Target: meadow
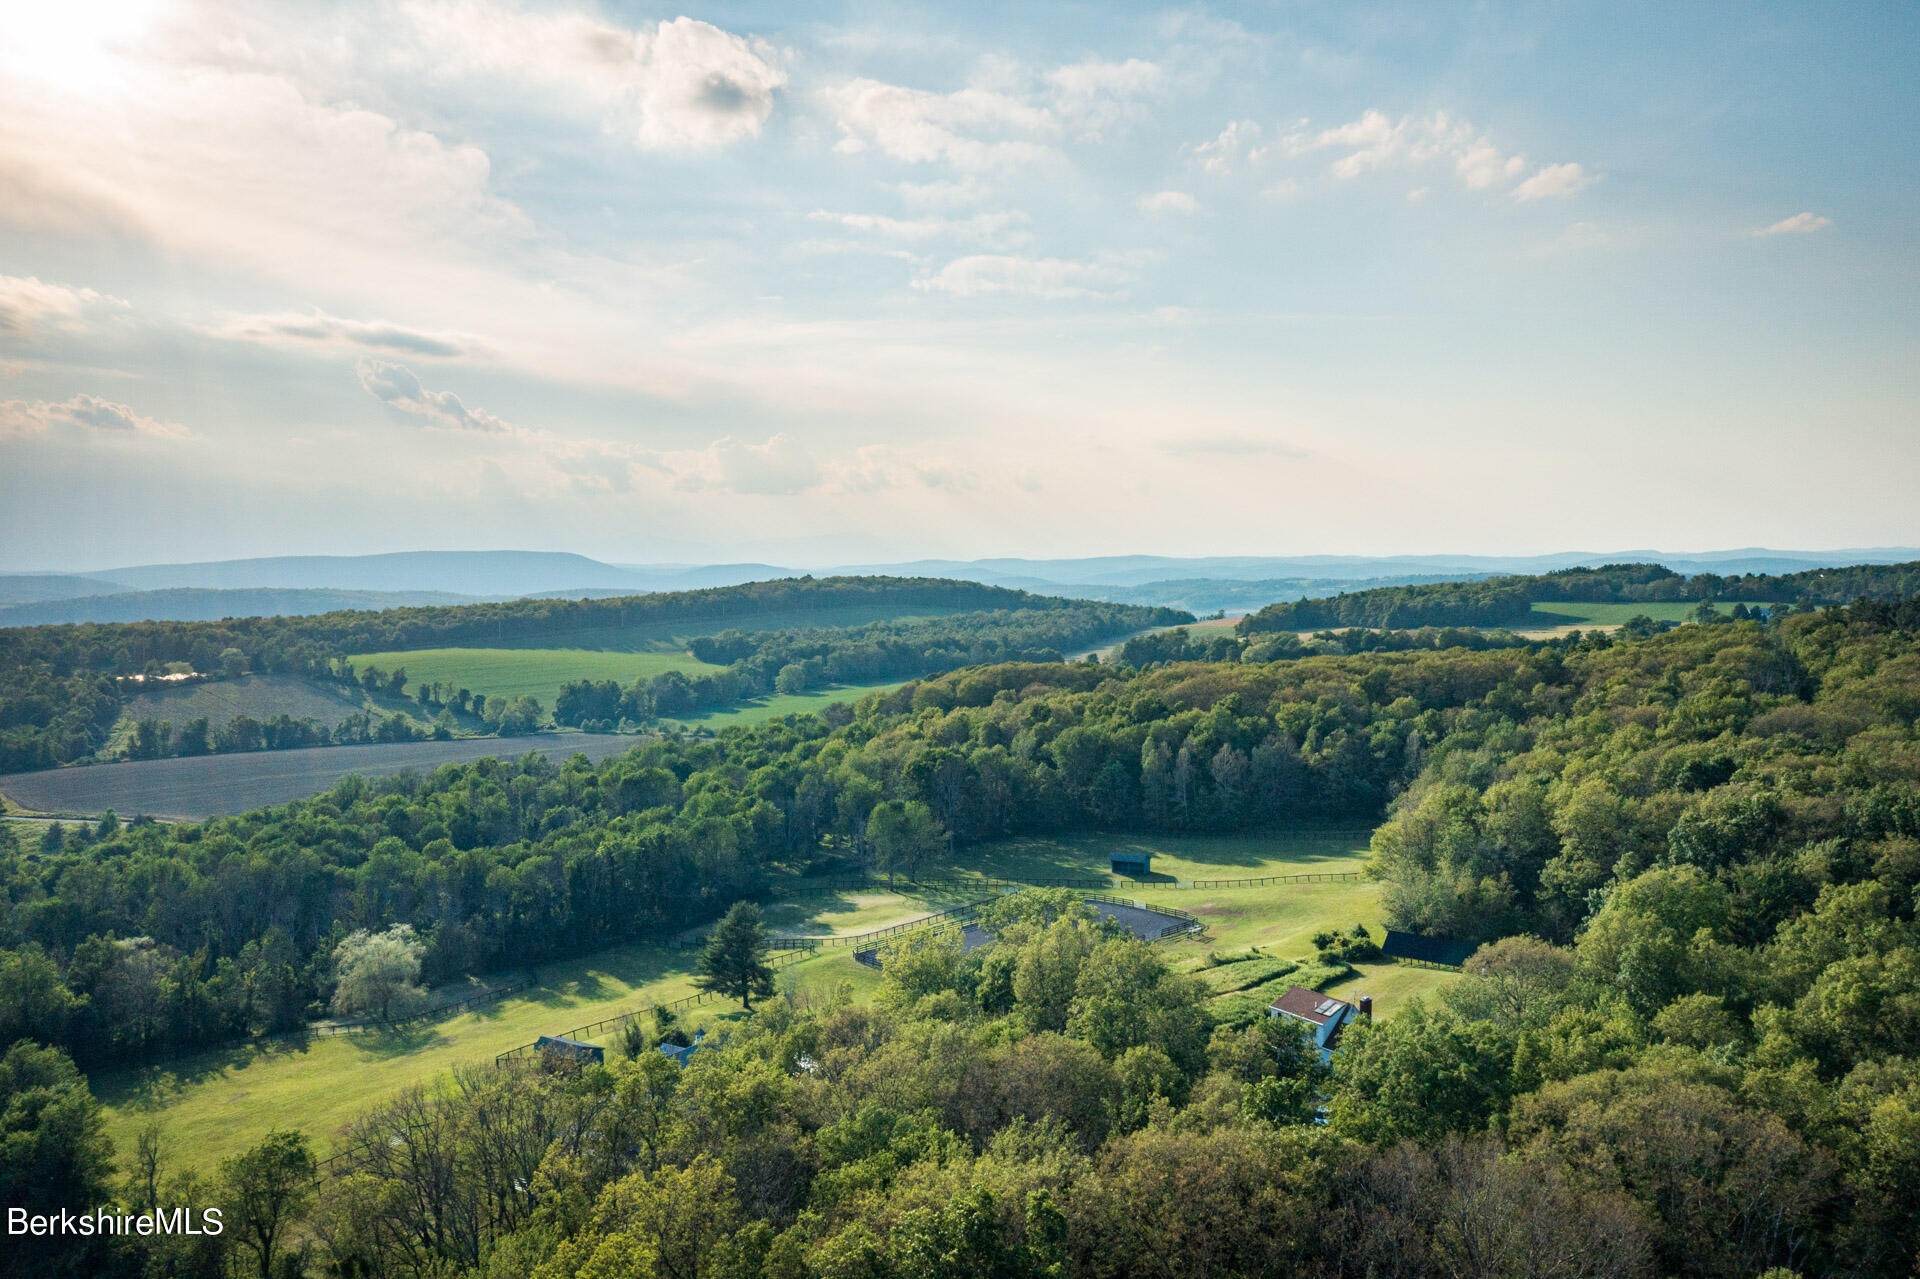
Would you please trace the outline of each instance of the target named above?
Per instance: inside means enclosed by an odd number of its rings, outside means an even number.
[[[404,668],[408,677],[407,688],[410,695],[423,684],[446,683],[481,696],[511,698],[527,695],[537,698],[545,709],[551,712],[562,685],[571,680],[614,680],[623,686],[676,669],[690,676],[723,670],[681,652],[624,651],[565,647],[527,648],[459,647],[355,654],[350,659],[359,670],[375,668],[388,673]]]
[[[529,1041],[693,993],[698,950],[632,945],[536,969],[537,986],[453,1018],[389,1032],[227,1047],[148,1067],[98,1072],[91,1080],[107,1109],[108,1130],[123,1151],[148,1119],[160,1118],[180,1160],[204,1171],[278,1127],[304,1127],[324,1153],[338,1128],[362,1109],[412,1084],[430,1082],[456,1066],[481,1063]],[[1206,923],[1203,935],[1161,943],[1176,969],[1203,971],[1214,953],[1250,951],[1279,960],[1306,960],[1299,979],[1312,981],[1313,933],[1360,924],[1382,936],[1377,883],[1356,880],[1215,890],[1116,885],[1114,895],[1193,912]],[[1363,864],[1365,830],[1281,832],[1259,837],[1086,837],[1008,841],[971,850],[929,873],[1104,872],[1111,849],[1145,843],[1187,878],[1357,870]],[[901,923],[979,897],[965,887],[902,884],[898,891],[804,893],[791,886],[767,906],[772,931],[789,935],[840,936]],[[857,999],[869,996],[879,979],[846,949],[824,950],[779,970],[778,984],[794,1001],[817,1006],[847,982]],[[1344,998],[1372,995],[1377,1017],[1391,1017],[1413,997],[1442,989],[1454,973],[1387,963],[1362,964],[1336,991]],[[718,1000],[683,1013],[685,1028],[725,1027],[743,1014]],[[589,1037],[611,1045],[613,1029]]]
[[[479,737],[440,741],[319,747],[70,767],[0,776],[0,792],[26,813],[99,815],[110,808],[123,818],[139,815],[199,820],[288,802],[326,790],[348,775],[381,776],[409,770],[428,772],[441,765],[491,757],[516,757],[532,751],[560,760],[579,752],[596,761],[632,748],[642,739],[632,736],[573,733],[550,733],[518,738]]]
[[[509,649],[579,649],[607,652],[682,652],[690,638],[733,630],[753,634],[799,629],[856,627],[882,621],[903,621],[946,616],[962,610],[915,603],[910,609],[882,604],[857,604],[815,609],[772,610],[701,620],[684,620],[613,627],[574,628],[528,637],[502,640],[488,648]]]
[[[293,720],[312,719],[331,729],[355,713],[366,711],[382,715],[397,710],[424,722],[428,718],[417,704],[368,697],[361,689],[281,675],[250,675],[181,686],[143,690],[127,700],[103,753],[109,757],[121,754],[137,723],[147,718],[171,722],[177,731],[190,720],[205,718],[215,729],[242,715],[264,722],[285,715]]]
[[[1531,609],[1541,629],[1598,628],[1609,629],[1619,626],[1636,616],[1646,616],[1657,622],[1683,623],[1692,620],[1698,606],[1697,602],[1596,603],[1562,602],[1533,603]],[[1731,613],[1734,601],[1716,603],[1716,611],[1724,615]]]
[[[755,725],[780,716],[797,713],[817,713],[832,703],[851,703],[870,693],[891,691],[910,681],[896,680],[869,684],[834,685],[797,694],[773,694],[750,700],[729,708],[660,720],[662,724],[717,731],[725,727]]]

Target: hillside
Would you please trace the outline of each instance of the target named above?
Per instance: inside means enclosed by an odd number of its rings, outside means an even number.
[[[149,621],[214,621],[229,618],[311,615],[350,610],[359,611],[470,603],[479,597],[436,591],[390,591],[276,588],[241,588],[225,589],[171,588],[58,598],[0,607],[0,628],[91,623],[123,623]]]
[[[1241,635],[1354,627],[1401,629],[1425,627],[1523,627],[1538,603],[1692,603],[1721,600],[1790,605],[1801,608],[1848,603],[1858,598],[1897,599],[1920,593],[1920,561],[1808,569],[1784,574],[1699,572],[1689,576],[1655,563],[1615,564],[1594,568],[1569,568],[1534,576],[1504,576],[1471,583],[1437,583],[1383,587],[1313,599],[1275,603],[1241,620]]]

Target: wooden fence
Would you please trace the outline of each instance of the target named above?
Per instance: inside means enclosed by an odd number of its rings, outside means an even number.
[[[1237,879],[1197,880],[1178,886],[1183,888],[1204,889],[1256,886],[1279,883],[1314,883],[1347,881],[1363,878],[1363,872],[1324,872]]]
[[[588,1039],[612,1026],[630,1023],[643,1015],[657,1011],[675,1012],[727,997],[716,992],[704,990],[664,1004],[648,1005],[562,1032],[557,1037],[573,1039]],[[538,1058],[536,1040],[498,1054],[495,1059],[496,1065]],[[768,967],[778,968],[809,955],[810,951],[794,950],[770,957]]]

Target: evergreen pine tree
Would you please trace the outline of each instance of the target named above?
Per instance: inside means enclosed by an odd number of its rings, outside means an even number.
[[[751,1011],[751,999],[770,997],[773,992],[772,970],[763,962],[766,944],[761,910],[756,904],[742,901],[735,904],[715,929],[704,954],[697,983],[703,988],[741,1000],[743,1007]]]

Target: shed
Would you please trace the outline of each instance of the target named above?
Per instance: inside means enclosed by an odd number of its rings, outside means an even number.
[[[561,1036],[539,1036],[535,1045],[537,1051],[550,1062],[574,1065],[587,1064],[604,1064],[604,1049],[600,1046]]]
[[[1113,874],[1135,878],[1145,878],[1151,875],[1151,853],[1129,850],[1112,852],[1110,859],[1111,870]]]
[[[1382,947],[1383,954],[1396,959],[1456,968],[1461,967],[1477,948],[1474,944],[1450,939],[1396,931],[1389,929]]]

